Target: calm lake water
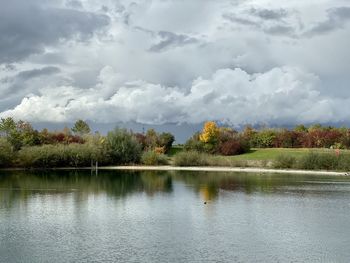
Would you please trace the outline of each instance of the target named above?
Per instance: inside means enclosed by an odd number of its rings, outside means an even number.
[[[97,175],[86,172],[0,172],[0,262],[198,262],[350,262],[350,178],[317,176],[198,172],[140,172],[102,171]]]

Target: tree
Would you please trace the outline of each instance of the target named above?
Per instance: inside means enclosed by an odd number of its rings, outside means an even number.
[[[84,121],[80,119],[81,120],[76,121],[74,126],[71,130],[77,135],[81,135],[80,136],[90,133],[91,130],[90,129],[89,125]]]
[[[199,137],[200,141],[204,142],[205,143],[216,144],[218,139],[219,133],[219,129],[216,124],[215,122],[210,121],[205,123],[203,128],[202,132]]]
[[[1,118],[0,127],[0,133],[5,134],[3,135],[8,136],[12,131],[16,130],[16,122],[12,119],[14,118],[9,117],[7,118]]]
[[[11,144],[4,138],[0,138],[0,150],[1,148],[0,155],[0,167],[9,167],[11,164],[12,159],[13,161],[13,152]]]
[[[20,134],[21,139],[23,147],[24,146],[31,146],[40,144],[39,132],[37,130],[33,129],[32,125],[28,122],[23,121],[19,121],[17,124],[17,130]]]
[[[133,134],[124,129],[120,129],[116,128],[115,130],[108,133],[106,139],[106,144],[107,152],[111,159],[114,164],[119,164],[136,163],[140,161],[141,155],[141,146],[138,142]]]
[[[173,134],[164,132],[159,135],[159,146],[165,148],[165,153],[167,153],[170,149],[171,148],[173,143],[175,140],[175,138]]]
[[[146,146],[148,149],[149,150],[154,149],[158,144],[158,137],[157,132],[153,129],[148,129],[146,133],[146,137],[145,140]]]
[[[302,124],[298,125],[294,127],[294,131],[299,132],[307,132],[308,129]]]

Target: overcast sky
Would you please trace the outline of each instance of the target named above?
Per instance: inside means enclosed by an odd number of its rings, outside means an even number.
[[[322,122],[350,122],[350,0],[188,0],[109,0],[0,0],[0,117],[11,116],[33,122],[70,122],[80,119],[103,123],[126,122],[132,121],[149,124],[180,123],[196,124],[208,120],[218,120],[234,125],[259,123],[287,125],[299,123]]]

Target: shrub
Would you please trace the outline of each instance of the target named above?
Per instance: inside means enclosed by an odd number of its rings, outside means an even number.
[[[164,154],[166,151],[164,146],[162,147],[155,147],[154,152],[156,152],[158,154]]]
[[[166,133],[162,132],[158,137],[158,143],[159,147],[165,148],[164,149],[164,153],[168,153],[171,148],[174,141],[175,141],[175,136],[170,133]]]
[[[286,129],[284,129],[276,133],[276,136],[274,140],[274,147],[278,148],[280,147],[285,148],[300,147],[300,143],[298,139],[299,135],[299,133],[295,131],[290,131]]]
[[[11,144],[4,138],[1,138],[0,136],[0,167],[10,167],[13,159],[14,155]]]
[[[282,155],[276,156],[278,157],[274,160],[273,165],[274,168],[291,168],[295,167],[296,162],[296,158],[292,156],[284,154],[280,154]]]
[[[237,139],[231,139],[220,144],[219,146],[218,153],[226,156],[242,154],[249,151],[250,147],[249,148],[249,144],[242,140],[241,141]]]
[[[345,171],[350,169],[350,155],[348,154],[340,154],[339,156],[334,153],[320,153],[312,152],[300,158],[298,161],[297,167],[301,169],[314,170],[341,170]]]
[[[175,140],[175,136],[170,133],[166,133],[164,132],[160,134],[158,133],[153,129],[149,129],[144,136],[144,134],[136,133],[135,136],[137,141],[141,144],[142,150],[153,150],[157,148],[163,148],[163,153],[168,153],[168,152],[171,148],[172,145]]]
[[[334,154],[320,153],[318,153],[312,152],[302,157],[299,161],[298,167],[302,169],[315,170],[321,169],[322,170],[336,170],[338,169],[339,157]]]
[[[196,152],[197,151],[184,151],[175,155],[174,160],[174,165],[179,166],[207,166],[211,164],[210,161],[211,157],[209,154]]]
[[[96,161],[95,156],[101,156],[100,148],[93,148],[86,144],[71,144],[69,145],[48,145],[27,147],[23,147],[18,153],[18,165],[24,167],[35,167],[42,168],[61,167],[70,166],[77,167],[90,166],[92,161]]]
[[[338,156],[339,160],[338,165],[338,170],[346,171],[350,171],[350,155],[348,154],[340,154],[340,156]]]
[[[308,170],[337,170],[346,171],[350,170],[350,154],[343,154],[337,155],[333,152],[327,153],[323,153],[311,152],[299,158],[296,158],[292,156],[284,154],[279,156],[274,160],[273,164],[274,168],[296,168]]]
[[[176,154],[174,158],[174,165],[177,166],[211,166],[234,167],[244,167],[248,166],[248,165],[247,161],[243,160],[236,160],[224,157],[223,156],[213,155],[205,153],[201,153],[194,151],[184,151]]]
[[[267,130],[263,130],[255,134],[252,140],[252,144],[256,147],[261,148],[268,148],[273,146],[276,137],[276,133],[275,130],[269,129],[265,129]]]
[[[120,129],[116,128],[115,130],[108,133],[106,140],[106,144],[108,155],[110,156],[111,160],[114,164],[118,164],[137,163],[140,161],[141,155],[141,146],[138,142],[133,134],[124,129]]]
[[[195,133],[190,139],[188,139],[184,146],[184,149],[187,151],[191,151],[204,152],[205,150],[205,143],[199,140],[199,133]]]
[[[168,164],[167,157],[163,154],[159,154],[153,151],[147,151],[142,154],[141,159],[142,164],[149,165],[164,165]]]

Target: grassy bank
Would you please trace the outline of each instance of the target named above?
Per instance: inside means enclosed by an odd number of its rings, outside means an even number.
[[[350,150],[342,150],[338,152],[336,150],[326,149],[309,149],[271,148],[267,148],[265,149],[253,149],[249,152],[244,154],[233,156],[227,156],[213,155],[191,151],[180,151],[178,148],[176,154],[170,158],[172,166],[213,166],[236,167],[254,167],[267,168],[288,169],[342,171],[350,171]]]
[[[333,153],[336,151],[331,149],[319,148],[253,148],[248,152],[243,154],[232,156],[217,156],[224,159],[232,160],[236,160],[261,161],[272,161],[282,154],[283,154],[297,158],[302,157],[306,155],[311,152],[322,153]],[[174,146],[170,151],[169,157],[173,158],[177,153],[184,151],[183,147],[179,146]],[[350,155],[350,150],[340,150],[340,154],[345,154],[349,153]]]

